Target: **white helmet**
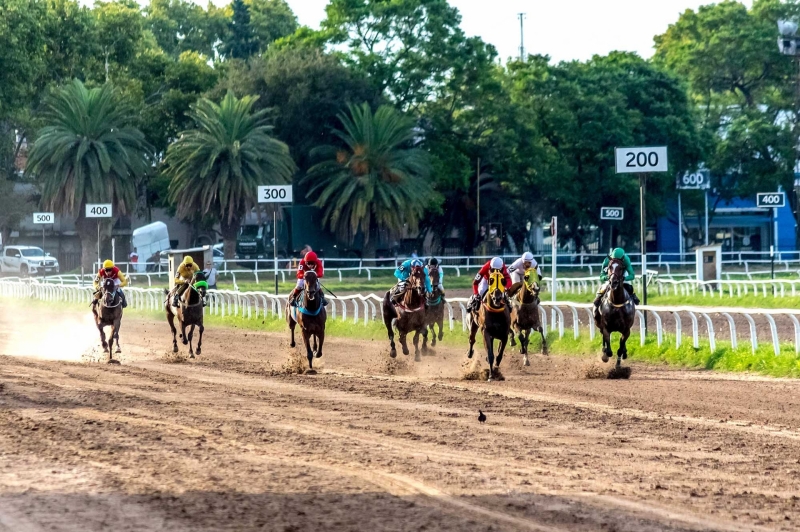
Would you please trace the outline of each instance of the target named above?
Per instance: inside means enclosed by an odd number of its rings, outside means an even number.
[[[490,264],[490,268],[495,269],[502,269],[504,265],[504,264],[503,260],[499,257],[495,257],[491,259]]]
[[[521,257],[524,262],[532,262],[534,258],[533,254],[530,252],[525,252]]]

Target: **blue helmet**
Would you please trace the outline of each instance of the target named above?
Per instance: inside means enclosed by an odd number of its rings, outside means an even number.
[[[422,260],[418,259],[413,259],[411,263],[411,268],[420,267],[420,268],[424,267]]]

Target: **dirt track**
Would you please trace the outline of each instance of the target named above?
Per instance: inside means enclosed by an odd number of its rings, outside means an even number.
[[[460,381],[463,351],[446,348],[418,363],[404,359],[389,363],[385,342],[331,340],[317,376],[286,375],[280,370],[290,353],[285,336],[209,328],[200,360],[177,363],[165,353],[169,340],[165,324],[125,319],[122,367],[76,360],[94,335],[82,318],[43,316],[60,325],[18,335],[11,332],[34,319],[24,311],[0,308],[0,353],[22,356],[0,356],[0,530],[192,530],[359,530],[532,530],[537,531],[800,530],[800,381],[723,375],[633,364],[631,381],[585,380],[586,360],[534,357],[532,368],[521,368],[518,355],[504,360],[505,382]],[[489,415],[485,426],[476,422],[478,407]],[[75,362],[38,359],[32,356],[71,359]]]

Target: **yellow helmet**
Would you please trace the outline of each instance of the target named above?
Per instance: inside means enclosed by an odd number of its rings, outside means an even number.
[[[189,265],[194,263],[193,258],[190,256],[186,256],[183,261],[183,264]]]
[[[105,260],[103,263],[103,268],[105,269],[109,269],[114,268],[115,265],[114,264],[111,260]]]

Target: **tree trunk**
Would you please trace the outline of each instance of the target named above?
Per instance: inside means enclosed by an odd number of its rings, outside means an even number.
[[[75,225],[81,242],[81,265],[86,273],[92,273],[95,267],[97,259],[97,220],[87,219],[81,215],[76,221]]]
[[[227,219],[223,219],[220,223],[220,230],[223,238],[224,246],[224,256],[226,260],[233,260],[234,258],[236,246],[236,241],[241,225],[241,220],[235,219],[229,223],[228,223]]]
[[[365,236],[362,251],[362,258],[367,259],[372,259],[376,258],[376,255],[379,237],[378,231],[372,227]]]

